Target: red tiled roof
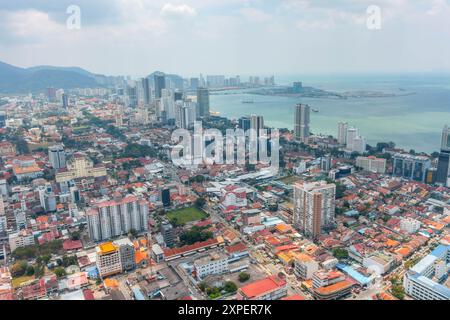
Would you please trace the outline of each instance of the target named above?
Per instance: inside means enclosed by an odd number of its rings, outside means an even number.
[[[229,253],[240,252],[248,250],[246,245],[242,242],[235,245],[226,247],[225,250]]]
[[[215,239],[211,239],[201,242],[197,242],[191,245],[187,245],[179,248],[168,249],[164,250],[164,253],[165,257],[169,257],[185,253],[191,251],[199,249],[203,247],[205,247],[213,245],[218,243],[218,240],[214,238]]]
[[[63,244],[63,249],[67,251],[69,250],[73,250],[80,249],[83,247],[81,241],[79,240],[74,240],[76,241],[70,240],[65,240]]]
[[[286,281],[275,276],[272,276],[259,280],[240,288],[240,291],[249,299],[255,298],[277,289],[286,285]]]
[[[305,300],[305,298],[297,294],[293,294],[295,295],[288,296],[281,299],[282,300]]]

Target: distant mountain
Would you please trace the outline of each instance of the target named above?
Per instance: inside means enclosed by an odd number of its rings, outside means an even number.
[[[0,62],[0,93],[34,93],[45,92],[48,87],[62,88],[66,89],[92,87],[101,86],[99,79],[107,77],[93,74],[81,68],[75,67],[66,67],[40,66],[28,68],[21,68]]]
[[[78,73],[85,76],[93,77],[96,75],[86,70],[79,67],[64,67],[52,66],[44,65],[42,66],[37,66],[28,68],[27,70],[33,71],[50,70],[62,71],[73,72]]]

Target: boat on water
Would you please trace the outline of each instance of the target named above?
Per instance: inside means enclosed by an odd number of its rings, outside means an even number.
[[[311,110],[316,113],[320,112],[318,111],[320,110],[312,108]]]
[[[245,104],[250,104],[254,103],[254,100],[252,99],[245,99],[247,100],[243,100],[242,103]]]

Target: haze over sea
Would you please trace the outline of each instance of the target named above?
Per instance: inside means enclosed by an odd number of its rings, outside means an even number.
[[[335,92],[358,91],[375,91],[398,94],[403,96],[373,98],[326,99],[252,95],[239,90],[226,94],[211,95],[211,110],[220,112],[221,115],[233,119],[237,119],[243,115],[256,114],[264,116],[265,124],[271,127],[293,129],[294,107],[295,103],[303,103],[308,104],[320,112],[311,114],[311,131],[315,134],[324,134],[337,136],[337,122],[346,121],[351,125],[359,128],[360,134],[366,137],[368,144],[374,145],[378,142],[395,142],[396,146],[408,150],[413,149],[417,152],[426,152],[430,153],[439,149],[442,130],[445,124],[450,124],[450,74],[429,74],[375,75],[303,75],[275,77],[277,84],[291,85],[293,81],[302,81],[304,86]],[[243,104],[242,100],[254,100],[253,104]]]

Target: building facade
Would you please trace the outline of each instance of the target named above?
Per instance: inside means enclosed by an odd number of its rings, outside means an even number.
[[[295,119],[294,128],[295,136],[296,140],[301,141],[306,141],[310,134],[310,109],[311,109],[309,105],[301,104],[297,104],[295,107]]]
[[[106,168],[102,165],[94,166],[93,162],[84,155],[80,154],[75,154],[72,159],[67,162],[67,169],[60,169],[57,173],[55,178],[57,183],[65,182],[79,178],[92,177],[102,177],[107,175]]]
[[[96,262],[97,268],[101,277],[110,276],[119,273],[123,272],[121,260],[120,251],[118,246],[111,242],[107,242],[100,245],[96,247],[96,251],[97,257]]]
[[[294,226],[307,237],[314,238],[320,235],[322,229],[333,227],[335,220],[335,204],[336,184],[329,184],[324,181],[318,181],[320,182],[306,183],[298,183],[294,185],[294,214],[293,218]]]
[[[210,114],[210,101],[209,92],[208,88],[200,87],[198,88],[197,89],[197,118],[208,118]]]
[[[429,158],[424,156],[417,156],[408,154],[404,154],[396,153],[393,158],[393,175],[399,177],[420,182],[425,182],[426,175],[427,171],[431,166],[431,162]]]
[[[104,201],[97,203],[87,211],[87,217],[89,236],[94,241],[100,241],[126,234],[132,230],[139,232],[143,232],[148,230],[148,219],[149,205],[146,200],[140,199],[133,195],[129,195],[122,199],[112,201]]]
[[[386,159],[373,157],[373,156],[366,157],[358,156],[356,160],[356,166],[361,168],[365,171],[378,173],[383,174],[386,172]]]

